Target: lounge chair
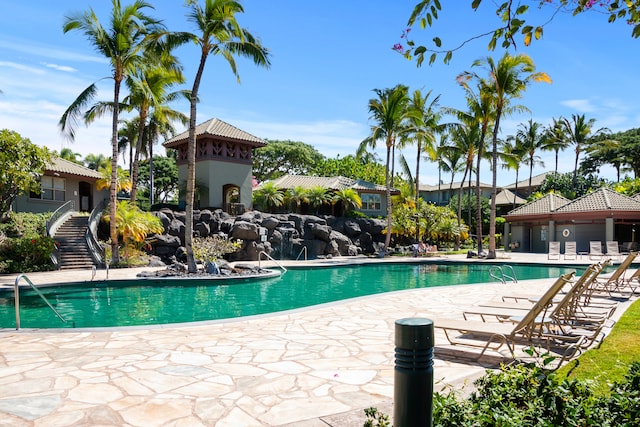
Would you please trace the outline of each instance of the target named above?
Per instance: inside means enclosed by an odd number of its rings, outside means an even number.
[[[577,258],[576,242],[574,241],[566,241],[565,244],[565,249],[564,258],[565,260],[569,259],[573,259],[576,260]]]
[[[560,242],[558,241],[549,241],[549,246],[548,259],[555,259],[559,260],[560,258]]]
[[[618,266],[616,270],[609,276],[605,278],[599,278],[595,281],[595,285],[592,290],[592,293],[604,292],[613,297],[618,296],[624,296],[625,292],[624,288],[629,287],[632,295],[637,287],[631,287],[629,281],[626,281],[624,277],[625,273],[636,257],[637,252],[631,252]]]
[[[620,260],[622,256],[622,255],[619,250],[618,242],[616,241],[607,241],[606,244],[606,253],[608,257],[613,258]]]
[[[589,258],[592,259],[595,257],[600,258],[602,258],[604,255],[602,251],[602,245],[601,241],[590,241],[590,247]]]
[[[503,345],[507,346],[511,354],[515,359],[515,345],[520,343],[528,345],[534,345],[546,342],[548,348],[550,343],[562,342],[564,347],[560,364],[577,353],[585,337],[567,336],[561,336],[553,331],[545,321],[540,321],[540,316],[548,306],[556,293],[572,279],[574,272],[559,277],[545,293],[538,302],[534,303],[530,310],[525,313],[520,321],[516,323],[507,323],[472,321],[445,319],[437,319],[433,322],[435,328],[443,331],[449,344],[481,348],[480,358],[488,348],[497,352]]]

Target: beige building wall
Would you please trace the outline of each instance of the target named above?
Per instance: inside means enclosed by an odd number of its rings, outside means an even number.
[[[196,184],[202,184],[204,188],[200,195],[199,207],[223,208],[223,190],[225,186],[230,184],[235,185],[239,188],[240,194],[240,203],[244,204],[246,208],[252,208],[252,169],[251,165],[207,160],[196,163]],[[179,165],[178,170],[180,183],[186,183],[187,165]],[[185,196],[181,193],[181,200]]]

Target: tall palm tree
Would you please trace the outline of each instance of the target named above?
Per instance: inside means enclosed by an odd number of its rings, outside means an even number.
[[[178,94],[185,94],[184,90],[177,93],[168,93],[168,89],[175,84],[180,84],[184,82],[184,77],[175,57],[168,54],[163,54],[159,61],[148,62],[127,77],[126,82],[129,89],[129,94],[123,101],[132,109],[138,111],[137,122],[138,126],[133,158],[130,165],[132,182],[132,189],[130,199],[132,203],[136,203],[139,162],[141,153],[143,149],[147,122],[152,111],[157,107],[167,103],[168,101],[176,98]]]
[[[239,79],[236,63],[235,56],[242,56],[251,60],[257,65],[266,67],[270,66],[269,52],[249,31],[241,27],[236,18],[237,15],[244,12],[242,5],[237,1],[231,0],[204,0],[204,6],[200,5],[198,0],[191,0],[186,3],[189,9],[188,18],[196,27],[198,34],[180,34],[180,38],[189,39],[197,44],[200,49],[200,59],[190,95],[190,107],[189,130],[187,157],[187,182],[185,200],[186,204],[185,239],[185,245],[187,256],[188,272],[193,273],[197,272],[197,268],[193,254],[192,240],[193,228],[193,207],[195,180],[195,158],[196,138],[195,131],[197,116],[197,109],[198,93],[204,70],[209,55],[220,55],[226,60],[235,76]]]
[[[443,126],[439,123],[441,116],[438,106],[440,96],[439,95],[429,101],[432,91],[428,91],[423,97],[421,90],[415,90],[410,99],[408,106],[408,127],[406,133],[401,140],[404,144],[410,141],[416,142],[416,165],[414,182],[415,186],[414,196],[416,203],[419,197],[419,182],[421,157],[424,153],[431,161],[435,161],[436,157],[436,134],[442,130]]]
[[[525,152],[524,160],[529,164],[529,189],[531,192],[533,167],[537,165],[543,167],[544,167],[544,163],[536,153],[541,150],[544,150],[548,143],[547,136],[543,129],[541,124],[530,119],[527,123],[519,125],[520,129],[517,130],[517,141],[521,144],[519,148]]]
[[[471,117],[467,117],[469,120],[454,124],[450,129],[449,133],[453,144],[447,149],[449,160],[458,157],[463,164],[464,168],[463,176],[458,187],[458,194],[457,217],[459,228],[462,224],[462,190],[467,176],[471,177],[478,147],[478,141],[480,141],[480,135],[481,129],[478,125],[477,121],[472,119]],[[459,247],[459,235],[455,246]],[[469,193],[471,189],[471,185],[469,185]],[[469,226],[471,222],[469,218]]]
[[[486,147],[486,142],[489,126],[495,121],[495,109],[487,90],[483,90],[483,85],[479,83],[477,93],[468,83],[471,77],[469,73],[462,73],[455,78],[465,91],[465,95],[468,111],[458,111],[455,113],[461,121],[468,123],[475,123],[480,130],[476,146],[476,165],[475,169],[476,177],[476,225],[477,249],[479,255],[483,250],[482,237],[482,198],[480,184],[480,176],[481,162],[485,155]]]
[[[593,118],[587,120],[584,114],[572,114],[571,122],[565,118],[561,119],[563,124],[563,128],[566,140],[570,142],[570,144],[575,145],[575,160],[573,176],[573,183],[576,184],[579,158],[583,148],[587,147],[590,140],[599,135],[609,130],[605,128],[600,128],[594,132],[593,127],[596,120]]]
[[[535,72],[535,65],[529,56],[523,54],[511,55],[507,53],[496,63],[491,56],[484,59],[475,61],[472,66],[485,66],[489,74],[489,78],[481,78],[475,73],[467,72],[463,74],[466,78],[472,78],[478,80],[481,86],[480,91],[485,93],[491,100],[495,113],[495,119],[493,125],[491,165],[492,165],[492,191],[489,230],[489,243],[488,258],[492,259],[496,257],[495,227],[496,217],[497,175],[498,147],[498,135],[500,128],[500,121],[503,114],[507,115],[517,111],[521,112],[528,110],[523,106],[510,104],[512,100],[520,98],[530,83],[542,81],[551,83],[550,78],[545,72]]]
[[[403,85],[398,85],[393,88],[381,89],[373,89],[378,98],[369,99],[369,107],[370,119],[374,120],[375,124],[371,126],[371,135],[361,142],[357,152],[359,157],[366,152],[367,147],[375,148],[376,142],[381,139],[385,140],[386,150],[385,177],[387,215],[387,222],[384,252],[388,251],[391,239],[392,227],[391,179],[390,175],[391,165],[391,154],[396,142],[396,138],[404,131],[407,114],[407,107],[409,102],[408,91],[408,87]]]
[[[566,137],[564,130],[564,118],[557,119],[553,118],[553,122],[546,130],[546,134],[547,143],[543,149],[547,151],[554,151],[555,155],[555,167],[554,172],[558,173],[558,168],[559,152],[563,151],[569,147],[571,143]]]
[[[63,26],[64,33],[75,30],[81,31],[98,52],[108,58],[111,68],[111,77],[114,81],[113,98],[112,131],[111,140],[112,150],[111,167],[112,171],[110,189],[110,216],[115,219],[117,206],[118,130],[120,95],[121,84],[129,74],[143,63],[143,52],[149,45],[148,41],[164,29],[160,22],[144,13],[146,9],[154,7],[142,0],[136,0],[130,5],[123,7],[120,0],[112,0],[112,9],[109,18],[109,27],[103,27],[92,8],[85,12],[66,17]],[[85,107],[89,105],[97,93],[97,87],[94,83],[83,91],[63,115],[59,123],[63,134],[73,140],[79,117],[83,115]],[[118,233],[115,221],[110,221],[110,234],[112,253],[112,264],[119,263],[118,242]]]

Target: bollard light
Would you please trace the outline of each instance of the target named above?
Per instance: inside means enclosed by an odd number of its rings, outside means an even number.
[[[434,329],[432,320],[421,318],[406,318],[395,321],[395,357],[394,380],[394,427],[429,427],[433,426],[432,413],[433,387],[433,363]]]

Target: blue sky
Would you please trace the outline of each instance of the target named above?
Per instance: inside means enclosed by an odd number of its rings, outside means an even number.
[[[434,65],[418,67],[391,49],[397,43],[417,0],[357,1],[244,0],[245,13],[237,17],[272,53],[270,69],[258,68],[242,58],[238,63],[241,81],[239,85],[225,61],[210,57],[201,87],[198,123],[215,116],[261,138],[301,141],[312,145],[327,157],[354,154],[359,142],[369,135],[368,100],[375,96],[373,91],[401,84],[440,95],[440,105],[464,109],[464,93],[454,80],[463,71],[474,70],[482,74],[483,70],[470,68],[473,61],[491,55],[498,59],[504,51],[488,52],[486,38],[468,44],[445,66],[439,59]],[[54,2],[5,0],[0,17],[0,121],[0,127],[14,130],[33,142],[57,150],[68,147],[84,156],[90,153],[110,155],[110,124],[108,118],[80,130],[74,143],[63,140],[56,127],[61,114],[85,87],[100,80],[99,99],[108,100],[112,97],[112,81],[102,79],[110,74],[107,62],[96,54],[80,32],[62,33],[64,16],[93,7],[103,23],[107,21],[109,1],[58,0]],[[519,46],[517,51],[531,56],[539,70],[550,74],[553,84],[538,83],[529,88],[520,102],[532,111],[503,120],[502,136],[514,133],[519,123],[532,119],[546,125],[555,117],[582,114],[596,119],[596,126],[618,131],[640,126],[640,88],[637,83],[640,40],[631,39],[631,28],[623,23],[608,24],[603,14],[591,13],[576,17],[561,13],[545,29],[544,37],[529,47]],[[492,28],[497,22],[494,3],[484,0],[482,9],[474,14],[468,0],[460,0],[454,5],[444,1],[440,19],[431,30],[412,29],[411,36],[424,44],[437,34],[449,46]],[[171,31],[194,31],[181,1],[155,1],[151,14],[163,20]],[[180,48],[177,53],[183,64],[190,89],[198,62],[198,50],[191,45]],[[438,175],[434,164],[422,164],[421,183],[436,184]],[[572,171],[575,153],[569,151],[560,156],[560,172]],[[546,167],[535,167],[534,174],[554,169],[553,153],[541,153]],[[499,171],[499,185],[515,181],[515,171]],[[481,181],[492,182],[488,166],[484,165]],[[174,104],[175,108],[188,114],[188,104]],[[409,147],[403,153],[412,161],[415,152]],[[600,172],[609,179],[615,178],[610,168]],[[522,169],[520,179],[528,178],[528,172]]]

